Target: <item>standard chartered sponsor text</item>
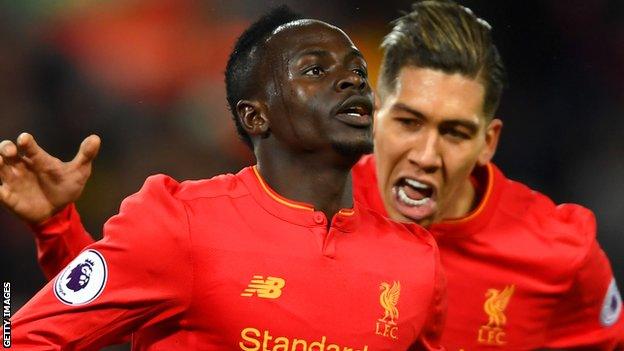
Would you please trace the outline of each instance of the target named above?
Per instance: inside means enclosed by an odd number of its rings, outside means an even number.
[[[368,344],[358,348],[352,346],[340,345],[327,340],[327,336],[322,336],[316,340],[309,340],[297,338],[291,338],[284,336],[274,336],[267,330],[262,331],[256,328],[248,327],[241,330],[241,335],[242,341],[239,342],[240,349],[246,351],[368,351]]]

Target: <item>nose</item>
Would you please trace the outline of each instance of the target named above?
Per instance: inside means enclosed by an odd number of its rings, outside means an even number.
[[[440,151],[440,137],[434,130],[426,134],[426,138],[418,141],[418,145],[410,150],[408,157],[410,162],[426,173],[434,173],[442,167],[442,159]]]
[[[336,82],[336,89],[339,91],[343,91],[348,89],[352,89],[363,90],[368,86],[367,80],[365,78],[354,72],[350,72]]]

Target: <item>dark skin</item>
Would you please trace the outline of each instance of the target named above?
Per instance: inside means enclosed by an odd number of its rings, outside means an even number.
[[[322,211],[330,219],[341,209],[353,207],[350,170],[364,152],[372,151],[371,131],[373,94],[367,79],[366,64],[361,54],[347,36],[337,28],[322,22],[313,20],[300,20],[279,28],[267,41],[263,57],[267,58],[259,67],[257,78],[259,90],[252,99],[240,101],[237,106],[237,113],[246,131],[252,138],[259,171],[273,189],[287,198],[313,205],[315,210]]]

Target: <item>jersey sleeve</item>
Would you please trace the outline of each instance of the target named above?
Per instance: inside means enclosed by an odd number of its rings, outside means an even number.
[[[608,259],[595,238],[596,228],[595,218],[588,210],[589,214],[584,217],[578,227],[585,232],[589,247],[575,274],[574,279],[569,290],[561,300],[554,314],[549,328],[548,347],[556,349],[580,348],[595,350],[620,350],[624,343],[624,322],[621,316],[622,306],[622,299],[617,287]]]
[[[38,225],[30,226],[35,235],[35,242],[37,250],[37,256],[38,262],[47,280],[51,279],[58,273],[86,247],[94,242],[94,240],[84,227],[74,204],[72,203],[48,220]]]
[[[12,320],[13,330],[12,348],[19,350],[70,350],[97,349],[103,346],[123,339],[127,335],[139,329],[162,323],[175,323],[184,313],[190,303],[193,275],[188,222],[185,204],[173,196],[178,183],[165,176],[149,177],[141,191],[122,202],[119,214],[111,218],[104,226],[104,238],[89,246],[15,314]]]

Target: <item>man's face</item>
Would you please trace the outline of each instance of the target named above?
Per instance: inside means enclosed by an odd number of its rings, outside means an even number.
[[[474,191],[469,178],[475,165],[485,165],[493,156],[502,124],[498,119],[489,122],[483,114],[484,86],[480,81],[458,74],[448,74],[438,70],[414,67],[404,67],[399,74],[394,91],[387,93],[376,116],[374,134],[375,148],[379,185],[388,212],[393,219],[401,221],[413,221],[425,226],[443,219],[462,217],[473,207]]]
[[[373,102],[372,91],[368,83],[366,63],[361,54],[348,37],[339,29],[322,22],[310,20],[303,20],[292,23],[277,31],[267,42],[267,60],[263,68],[261,81],[267,82],[266,104],[271,133],[278,141],[298,150],[315,151],[329,148],[344,154],[357,156],[372,149],[372,110]]]

